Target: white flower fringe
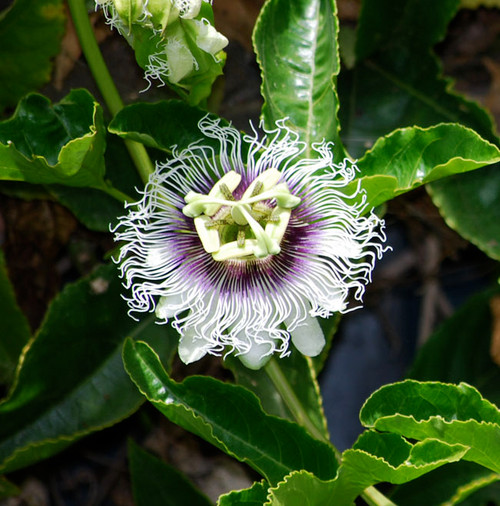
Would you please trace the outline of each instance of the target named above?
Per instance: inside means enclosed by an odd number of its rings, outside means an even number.
[[[333,158],[333,144],[324,142],[313,145],[316,158],[302,158],[306,145],[281,121],[261,138],[257,134],[241,136],[239,131],[207,116],[199,122],[200,131],[211,143],[205,146],[201,140],[180,151],[174,147],[172,159],[158,166],[147,185],[139,202],[130,206],[129,214],[121,218],[114,238],[124,243],[118,260],[125,287],[132,290],[128,302],[131,313],[154,311],[161,322],[170,320],[181,336],[179,352],[185,362],[195,361],[206,353],[217,354],[234,352],[246,359],[249,366],[260,367],[263,359],[275,353],[285,357],[289,352],[290,333],[298,348],[311,355],[319,353],[324,342],[320,329],[308,324],[313,316],[327,317],[336,312],[349,311],[348,300],[350,295],[360,302],[377,258],[385,251],[383,221],[368,209],[359,185],[348,186],[355,177],[357,168],[349,159],[335,165]],[[183,215],[184,195],[191,191],[207,194],[222,176],[231,170],[241,173],[243,190],[259,175],[270,168],[279,169],[292,194],[302,198],[299,206],[293,210],[287,230],[281,244],[281,253],[261,259],[216,261],[203,248],[190,218]],[[308,344],[304,324],[310,325],[312,342]]]

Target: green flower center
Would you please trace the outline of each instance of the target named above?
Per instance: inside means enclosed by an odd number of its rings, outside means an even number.
[[[275,169],[268,169],[257,177],[245,191],[239,200],[234,199],[233,193],[241,182],[241,175],[233,171],[228,172],[213,187],[207,195],[191,192],[185,196],[186,205],[182,210],[185,215],[194,219],[195,227],[203,247],[217,261],[262,258],[280,253],[280,244],[288,225],[292,209],[299,205],[300,199],[290,193],[286,183],[278,183],[281,173]]]

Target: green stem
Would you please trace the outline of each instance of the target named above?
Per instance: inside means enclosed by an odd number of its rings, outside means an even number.
[[[319,429],[311,419],[309,415],[295,393],[293,389],[279,365],[277,360],[271,359],[265,367],[265,371],[285,403],[297,423],[303,427],[315,438],[331,445],[339,463],[341,463],[341,454],[330,441],[326,432]],[[367,504],[371,506],[397,506],[373,486],[364,490],[361,495]]]
[[[324,442],[330,443],[328,435],[319,429],[317,427],[311,419],[301,403],[276,360],[272,358],[265,367],[266,373],[269,377],[298,424],[305,428],[312,436]],[[334,448],[337,458],[340,458],[340,453]]]
[[[84,0],[68,0],[70,11],[83,52],[93,76],[99,89],[110,112],[114,117],[123,107],[123,103],[117,89],[105,63],[94,35],[85,4]],[[154,167],[144,146],[137,142],[130,140],[124,140],[125,144],[143,182],[147,182],[150,174],[154,171]]]

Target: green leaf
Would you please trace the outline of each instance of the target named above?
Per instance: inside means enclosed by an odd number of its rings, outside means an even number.
[[[306,469],[323,478],[335,476],[337,465],[333,450],[330,446],[314,439],[296,424],[267,415],[262,410],[256,397],[245,389],[239,386],[227,384],[208,377],[190,377],[180,384],[170,379],[152,349],[145,343],[136,343],[128,339],[124,346],[123,356],[126,370],[143,394],[171,421],[196,434],[241,461],[246,462],[265,477],[270,483],[275,484],[293,469]]]
[[[361,177],[351,184],[351,188],[360,179],[371,207],[376,206],[398,195],[440,178],[467,171],[498,162],[500,158],[500,149],[481,138],[477,133],[465,127],[455,124],[442,124],[427,128],[415,127],[400,129],[378,140],[373,147],[357,162]]]
[[[196,489],[192,483],[180,472],[160,459],[152,455],[130,440],[128,446],[128,453],[134,500],[135,506],[209,506],[211,503],[206,496]]]
[[[367,488],[379,482],[402,483],[412,480],[442,465],[458,460],[467,450],[460,445],[448,445],[435,440],[413,445],[394,434],[380,434],[370,431],[361,436],[353,449],[344,452],[338,476],[331,481],[324,481],[304,471],[293,473],[275,488],[270,490],[268,505],[276,506],[313,506],[321,504],[323,506],[351,506],[354,500]]]
[[[500,165],[495,165],[470,174],[453,177],[443,181],[436,182],[427,187],[434,203],[438,207],[446,222],[449,226],[471,242],[492,258],[500,260],[500,231],[498,225],[500,218]]]
[[[484,396],[496,404],[500,404],[500,393],[498,387],[500,383],[500,368],[493,361],[490,354],[490,348],[492,329],[492,318],[490,306],[490,300],[500,295],[500,289],[496,288],[475,295],[454,313],[452,317],[445,321],[420,349],[408,374],[410,378],[418,380],[430,380],[453,383],[466,382],[478,388]]]
[[[25,94],[38,88],[50,80],[51,61],[58,53],[60,49],[60,43],[65,27],[65,21],[64,8],[62,0],[16,0],[13,5],[0,13],[0,112],[6,106],[13,106]]]
[[[0,476],[0,499],[5,499],[9,497],[15,496],[20,494],[20,491],[17,486],[7,480],[4,476]]]
[[[408,380],[385,386],[375,392],[365,403],[360,414],[361,421],[365,426],[402,435],[407,438],[422,440],[433,438],[451,445],[459,444],[469,448],[463,459],[478,463],[498,473],[500,469],[500,412],[495,405],[482,398],[478,391],[465,383],[458,385],[445,384],[437,382],[419,382],[412,380]]]
[[[343,107],[340,112],[343,138],[351,155],[358,157],[378,138],[398,128],[416,125],[424,127],[443,122],[457,122],[475,130],[485,139],[498,144],[492,119],[487,112],[474,103],[451,91],[451,82],[442,77],[442,69],[431,48],[444,37],[448,23],[454,15],[459,5],[459,0],[445,0],[436,3],[432,0],[364,0],[359,22],[357,38],[357,64],[355,70],[341,73],[339,80],[339,94]],[[492,167],[473,174],[465,174],[433,184],[431,195],[449,225],[494,258],[500,258],[498,223],[500,212],[498,205],[500,182],[500,170]],[[379,179],[374,190],[380,192],[384,184],[390,185],[386,193],[390,196],[396,181]]]
[[[273,129],[277,120],[288,118],[288,123],[307,145],[310,152],[313,143],[325,140],[335,142],[339,150],[338,158],[344,158],[338,136],[339,126],[337,119],[338,101],[334,85],[335,80],[340,68],[337,39],[338,25],[335,2],[331,0],[270,0],[265,4],[256,24],[254,35],[254,44],[262,73],[262,92],[265,102],[262,113],[267,127]]]
[[[412,445],[403,438],[394,434],[381,434],[370,430],[360,437],[353,448],[344,452],[338,475],[334,480],[325,481],[304,471],[293,473],[275,488],[270,490],[270,506],[311,506],[315,505],[330,506],[351,506],[356,497],[360,496],[366,488],[380,482],[403,483],[414,479],[442,465],[459,460],[468,450],[460,445],[449,445],[436,440],[431,440]]]
[[[103,232],[109,232],[111,226],[115,225],[118,217],[124,214],[124,205],[120,200],[102,191],[89,188],[81,188],[59,185],[45,185],[50,194],[71,211],[79,221],[92,230]],[[106,150],[105,154],[106,172],[106,179],[119,191],[123,192],[126,201],[131,202],[139,199],[136,189],[143,186],[136,169],[129,156],[122,140],[115,135],[107,134],[106,139]]]
[[[23,348],[30,338],[31,334],[28,322],[18,306],[13,288],[9,280],[3,252],[0,249],[0,383],[5,384],[11,381],[20,355]]]
[[[69,209],[81,223],[91,230],[102,232],[109,232],[110,227],[117,223],[117,218],[125,213],[123,203],[103,192],[92,188],[81,188],[59,185],[51,185],[48,187],[52,196],[56,198],[58,202]]]
[[[40,95],[34,94],[29,95],[20,102],[12,118],[0,123],[0,179],[48,184],[57,183],[72,186],[85,186],[104,189],[104,169],[105,131],[103,123],[102,110],[86,90],[74,90],[58,104],[51,105],[48,99]]]
[[[390,499],[400,506],[419,506],[423,504],[436,505],[452,505],[461,503],[468,496],[485,487],[500,480],[500,474],[493,473],[488,469],[470,462],[462,461],[441,467],[417,479],[398,487]]]
[[[167,338],[165,327],[154,325],[152,318],[138,324],[128,317],[126,304],[120,296],[122,289],[114,264],[100,268],[88,278],[67,286],[52,303],[44,321],[36,336],[24,350],[13,388],[8,397],[0,406],[0,471],[7,472],[23,467],[50,456],[88,433],[107,427],[130,415],[142,403],[142,398],[124,371],[121,359],[121,345],[126,336],[140,337],[154,342],[164,357],[169,357],[176,348],[176,339]]]
[[[268,492],[268,484],[264,481],[254,483],[251,488],[247,489],[230,492],[219,497],[217,504],[217,506],[260,506],[264,504],[266,500]]]
[[[124,107],[113,119],[108,127],[110,132],[124,138],[140,142],[147,146],[165,151],[170,153],[175,144],[179,150],[185,149],[191,144],[203,138],[203,144],[219,149],[219,144],[218,140],[202,137],[197,123],[209,113],[198,108],[190,106],[179,100],[169,100],[155,103],[137,103]],[[213,119],[219,119],[214,114],[208,114]],[[227,124],[225,120],[220,119],[222,124]]]
[[[323,410],[321,394],[311,359],[302,355],[294,349],[288,357],[274,361],[282,376],[282,383],[286,383],[287,388],[294,396],[316,428],[323,436],[325,440],[330,440]],[[266,367],[258,370],[252,370],[244,366],[237,357],[227,357],[224,362],[234,374],[236,382],[254,393],[260,399],[263,409],[268,413],[285,419],[294,420],[294,416],[266,372]]]
[[[444,122],[460,123],[473,129],[490,141],[496,140],[493,134],[493,122],[490,116],[476,104],[452,92],[450,82],[442,77],[441,67],[431,48],[444,37],[448,23],[454,15],[458,6],[458,0],[443,0],[437,3],[432,0],[364,0],[358,25],[356,50],[357,64],[354,70],[340,73],[338,91],[342,107],[340,111],[343,138],[352,156],[358,157],[379,137],[399,128],[417,125],[425,127]]]

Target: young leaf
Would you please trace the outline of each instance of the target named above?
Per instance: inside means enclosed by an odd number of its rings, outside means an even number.
[[[500,410],[493,404],[483,399],[477,390],[466,384],[454,385],[435,382],[418,382],[411,379],[402,382],[384,386],[375,392],[365,403],[360,414],[360,420],[365,426],[402,435],[407,438],[415,439],[421,441],[431,438],[453,445],[459,444],[469,449],[463,459],[472,461],[500,473]]]
[[[265,102],[262,113],[267,127],[273,128],[277,120],[288,118],[288,122],[310,149],[313,143],[325,140],[335,142],[339,151],[338,158],[344,158],[338,135],[339,127],[337,119],[338,101],[334,86],[334,82],[340,68],[337,39],[338,25],[335,2],[331,0],[270,0],[265,5],[258,19],[254,34],[254,45],[262,72],[262,92]]]
[[[58,104],[51,105],[48,99],[40,95],[34,94],[29,95],[20,102],[12,118],[0,123],[0,179],[48,184],[57,183],[72,186],[83,186],[103,189],[107,186],[104,181],[104,167],[105,133],[102,110],[86,90],[74,90]]]
[[[219,497],[217,504],[217,506],[262,506],[266,501],[268,490],[268,484],[264,481],[254,483],[251,488],[242,490],[233,491]]]
[[[17,304],[15,294],[9,280],[3,252],[0,249],[0,383],[5,384],[11,381],[16,366],[23,347],[28,341],[31,335],[30,329],[27,321]]]
[[[403,483],[414,479],[438,467],[461,458],[468,450],[460,445],[448,445],[435,440],[413,445],[395,434],[381,434],[369,431],[360,437],[353,449],[344,452],[338,475],[335,479],[328,481],[322,480],[304,471],[293,473],[276,487],[270,490],[269,504],[273,506],[314,506],[320,504],[324,506],[351,506],[356,498],[362,494],[365,489],[380,482]]]
[[[500,383],[500,368],[492,360],[490,353],[492,322],[490,303],[493,298],[500,296],[500,290],[496,288],[475,295],[454,313],[452,317],[445,321],[420,349],[408,374],[409,378],[424,381],[437,381],[453,383],[466,382],[474,386],[480,390],[482,395],[498,405],[500,401],[500,393],[498,387]]]
[[[60,49],[60,43],[65,27],[65,21],[64,8],[62,0],[15,0],[11,6],[0,13],[0,112],[7,106],[14,106],[19,99],[27,93],[37,89],[50,80],[51,61],[58,53]]]
[[[210,506],[211,504],[207,497],[198,490],[194,486],[184,475],[174,468],[146,451],[130,440],[128,446],[128,453],[134,500],[135,506]]]
[[[170,356],[177,344],[175,339],[169,339],[165,327],[156,326],[151,319],[138,324],[128,317],[126,304],[120,296],[122,288],[116,274],[116,266],[109,265],[100,268],[88,278],[67,286],[52,303],[36,336],[24,350],[12,389],[8,397],[0,406],[0,471],[7,472],[20,468],[52,455],[88,433],[110,426],[128,416],[138,408],[142,399],[124,371],[121,359],[121,345],[126,335],[153,341],[164,357]]]
[[[428,128],[412,127],[397,130],[377,141],[373,147],[357,162],[360,173],[361,184],[367,193],[367,199],[371,206],[376,206],[398,195],[440,178],[472,170],[500,161],[500,150],[494,145],[486,141],[473,131],[458,124],[441,124]]]
[[[256,397],[242,387],[223,383],[209,377],[190,377],[180,384],[170,379],[153,350],[145,343],[126,340],[122,354],[127,371],[140,390],[154,406],[173,422],[194,433],[231,455],[247,463],[264,476],[270,483],[275,484],[284,476],[295,469],[306,469],[323,478],[328,478],[335,475],[337,464],[333,450],[330,446],[312,438],[299,425],[264,414]]]
[[[198,108],[190,106],[179,100],[169,100],[155,103],[138,103],[126,106],[113,118],[108,128],[110,132],[124,138],[140,142],[147,146],[165,151],[170,153],[174,144],[180,150],[186,148],[192,143],[200,140],[201,135],[198,128],[198,122],[209,113]],[[219,148],[219,142],[214,139],[203,138],[203,144]],[[220,119],[221,123],[228,123],[224,120]],[[215,120],[216,115],[209,115]]]

